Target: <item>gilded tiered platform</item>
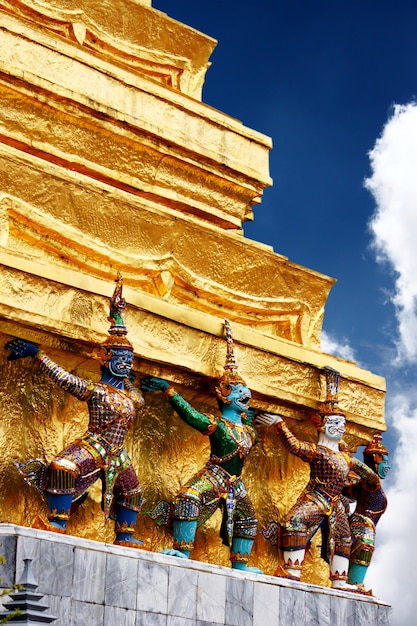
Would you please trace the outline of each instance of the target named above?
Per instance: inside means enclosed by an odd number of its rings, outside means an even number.
[[[93,355],[95,346],[106,337],[108,305],[117,272],[123,273],[129,339],[134,344],[136,377],[150,374],[167,378],[195,407],[216,412],[211,384],[224,365],[223,318],[228,317],[232,325],[239,371],[253,392],[253,407],[283,413],[296,434],[313,441],[317,434],[305,415],[325,397],[324,365],[341,372],[339,401],[347,411],[347,443],[353,448],[369,441],[374,433],[384,431],[385,379],[320,350],[320,338],[325,307],[334,279],[296,264],[267,246],[243,237],[242,223],[253,218],[252,207],[261,203],[263,189],[272,184],[267,163],[272,140],[201,101],[201,92],[215,40],[155,10],[149,1],[41,0],[0,0],[0,345],[15,336],[35,341],[69,371],[98,380],[99,366]],[[86,428],[86,409],[45,380],[30,358],[10,364],[5,350],[0,350],[1,520],[28,528],[45,507],[40,496],[21,481],[13,462],[34,456],[48,460]],[[145,509],[161,497],[172,499],[180,484],[200,467],[208,452],[206,440],[180,421],[158,394],[146,397],[146,409],[137,420],[127,446],[144,488]],[[305,483],[308,467],[282,450],[273,433],[260,429],[260,442],[245,468],[245,479],[262,525],[285,514]],[[112,525],[103,525],[98,487],[70,521],[69,535],[104,542],[112,541]],[[219,543],[217,517],[198,532],[193,559],[227,567],[228,551]],[[171,536],[142,515],[137,532],[154,552],[170,545]],[[280,555],[259,536],[250,560],[269,574],[274,573]],[[328,571],[313,545],[304,574],[306,582],[326,584]]]

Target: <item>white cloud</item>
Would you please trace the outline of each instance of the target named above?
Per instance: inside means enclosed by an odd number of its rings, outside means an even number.
[[[330,334],[325,331],[323,331],[321,335],[321,348],[322,352],[338,356],[346,360],[351,361],[356,361],[353,349],[351,347],[346,339],[344,338],[339,339]]]
[[[394,271],[395,291],[391,299],[395,307],[398,324],[398,361],[417,362],[417,259],[416,244],[417,222],[417,105],[412,103],[404,106],[397,105],[370,155],[372,174],[365,182],[365,186],[370,190],[375,199],[377,207],[370,225],[379,262],[386,263]]]
[[[396,368],[392,368],[388,375],[388,385],[386,419],[390,431],[398,436],[398,444],[391,460],[393,467],[384,484],[388,499],[388,508],[377,526],[376,549],[365,583],[366,587],[372,587],[375,595],[393,606],[392,626],[412,626],[416,623],[417,607],[417,596],[414,583],[417,558],[417,543],[415,539],[415,525],[417,517],[417,456],[415,452],[417,437],[417,248],[416,240],[417,226],[417,105],[413,103],[405,106],[396,106],[381,135],[370,154],[372,174],[365,184],[375,198],[376,210],[370,224],[377,259],[392,271],[394,290],[392,297],[397,321],[397,355]],[[416,383],[409,385],[406,381],[414,379]],[[394,392],[400,387],[401,393]]]
[[[417,517],[417,456],[415,452],[417,437],[417,388],[411,388],[406,393],[392,397],[388,401],[387,412],[391,428],[396,430],[400,439],[395,456],[390,460],[393,464],[390,474],[383,485],[388,499],[388,508],[377,526],[376,541],[376,549],[365,582],[365,587],[373,589],[374,595],[393,606],[392,626],[415,626],[417,611],[417,595],[415,591],[415,572],[417,560],[417,543],[415,539],[415,521]]]

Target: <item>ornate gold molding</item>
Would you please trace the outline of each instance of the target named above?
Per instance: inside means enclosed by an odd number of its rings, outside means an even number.
[[[58,35],[81,46],[119,66],[136,72],[179,91],[200,99],[205,73],[209,66],[208,59],[216,41],[170,19],[164,14],[152,9],[144,3],[117,2],[117,12],[113,15],[100,3],[79,0],[69,3],[58,0],[52,0],[47,3],[33,0],[29,3],[21,0],[0,0],[0,10],[31,23],[54,35]],[[179,30],[187,31],[187,36],[183,37],[185,49],[173,48],[169,41],[169,36],[173,34],[177,40]],[[170,34],[161,28],[161,22],[171,22]],[[205,58],[200,52],[203,47]],[[118,21],[125,25],[123,29]]]
[[[195,248],[186,245],[174,235],[170,248],[165,246],[134,251],[113,247],[98,237],[54,217],[48,213],[15,197],[0,193],[0,238],[3,249],[50,264],[78,270],[90,276],[110,280],[116,271],[122,272],[128,284],[142,291],[214,316],[220,319],[226,315],[240,324],[256,327],[257,331],[268,336],[282,338],[301,344],[310,345],[320,330],[319,312],[310,305],[305,293],[302,299],[288,289],[285,272],[279,280],[277,266],[275,274],[271,279],[275,295],[264,295],[265,285],[252,280],[249,293],[245,293],[234,287],[250,277],[245,267],[233,263],[233,258],[239,258],[239,252],[229,248],[229,255],[225,247],[224,269],[234,269],[234,273],[226,281],[218,282],[218,268],[207,265],[212,255],[208,249],[203,256],[207,256],[207,262],[199,262],[191,266],[189,261],[195,261]],[[194,237],[197,247],[206,239],[207,233],[196,231]],[[285,269],[285,261],[277,257],[281,262],[281,271]],[[323,294],[322,307],[327,295],[327,289]]]

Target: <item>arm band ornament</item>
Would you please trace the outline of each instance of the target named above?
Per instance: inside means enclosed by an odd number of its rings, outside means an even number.
[[[218,424],[217,420],[214,415],[209,414],[205,414],[205,415],[209,420],[210,424],[206,430],[201,433],[205,435],[210,435],[216,431]]]
[[[176,393],[175,389],[173,387],[169,386],[166,390],[163,391],[163,396],[167,399],[168,399],[174,396]]]

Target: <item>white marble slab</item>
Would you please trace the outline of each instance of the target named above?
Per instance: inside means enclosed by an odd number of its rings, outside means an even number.
[[[246,579],[244,574],[240,573],[240,577],[236,578],[228,578],[226,586],[226,624],[233,626],[251,626],[253,623],[253,602],[254,582]]]
[[[53,596],[45,595],[41,601],[45,604],[49,606],[47,613],[54,616],[58,619],[53,624],[53,626],[72,626],[73,621],[72,618],[72,602],[70,597],[66,597],[51,595]]]
[[[18,535],[16,538],[17,542],[16,549],[16,582],[19,581],[24,569],[24,559],[28,558],[32,559],[32,565],[31,563],[32,572],[36,580],[39,581],[41,577],[41,562],[40,553],[42,542],[40,541],[35,541],[32,536]]]
[[[360,626],[364,624],[368,623],[368,619],[372,623],[378,623],[378,606],[374,605],[365,604],[357,602],[354,602],[354,612],[355,620],[354,622],[355,626]]]
[[[72,596],[72,588],[74,569],[74,548],[69,545],[49,541],[41,543],[39,558],[41,565],[38,582],[39,586],[39,592],[51,595]]]
[[[198,577],[197,598],[196,617],[198,621],[205,622],[212,624],[225,624],[226,584],[226,577],[206,572],[199,572]]]
[[[375,623],[379,626],[390,626],[390,618],[392,613],[392,609],[386,607],[378,606],[377,609],[377,616],[376,621]]]
[[[331,626],[355,626],[355,601],[350,598],[345,599],[341,597],[336,596],[331,598],[330,602],[331,616]]]
[[[92,602],[104,604],[106,575],[107,554],[105,553],[87,551],[83,549],[76,548],[74,552],[74,569],[72,598],[77,601]]]
[[[375,598],[248,572],[241,572],[224,567],[138,550],[7,524],[0,524],[0,553],[6,557],[7,565],[0,574],[4,579],[0,588],[19,580],[23,570],[23,559],[32,558],[32,572],[51,614],[58,617],[53,626],[305,626],[389,626],[391,610],[389,606]]]
[[[305,607],[306,611],[305,616],[305,626],[316,626],[320,623],[320,626],[333,626],[333,622],[331,619],[331,599],[328,594],[316,593],[306,593],[306,602]]]
[[[141,611],[137,611],[137,617],[136,626],[167,626],[168,615],[164,614],[159,614],[148,612],[146,613]],[[179,619],[178,617],[174,619]]]
[[[161,613],[166,615],[168,611],[168,576],[169,568],[162,564],[145,561],[138,561],[138,575],[137,598],[137,610],[143,612]]]
[[[167,619],[167,626],[197,626],[197,622],[193,619],[189,619],[181,617],[175,616],[168,616]],[[210,626],[212,626],[211,623]]]
[[[279,610],[280,624],[300,624],[304,625],[306,622],[306,596],[308,595],[305,591],[301,591],[294,587],[295,588],[288,588],[280,594],[280,603]]]
[[[103,620],[96,626],[137,626],[137,614],[135,610],[124,609],[110,606],[106,606],[104,610],[104,622]],[[90,626],[90,624],[88,621],[78,623],[83,624]]]
[[[279,617],[280,595],[281,592],[280,587],[260,582],[255,582],[254,587],[253,622],[253,626],[266,626],[275,624],[279,624]]]
[[[82,624],[87,626],[103,626],[105,612],[106,608],[102,605],[84,602],[74,601],[72,603],[72,620],[69,624],[67,621],[67,626],[77,626]],[[123,626],[135,626],[134,620],[132,623],[120,621],[114,621],[112,625]],[[133,616],[135,616],[135,612],[132,610]]]
[[[189,570],[185,568],[171,567],[169,571],[168,588],[168,615],[194,620],[196,619],[198,571],[193,570]]]
[[[17,540],[16,536],[0,535],[0,554],[4,556],[6,560],[5,563],[0,566],[1,578],[1,587],[10,588],[15,583],[16,569],[16,546]],[[23,570],[23,561],[22,563],[22,572]]]
[[[136,605],[138,582],[138,561],[132,557],[121,558],[117,555],[113,554],[107,554],[105,585],[105,605],[110,606],[136,610]]]

